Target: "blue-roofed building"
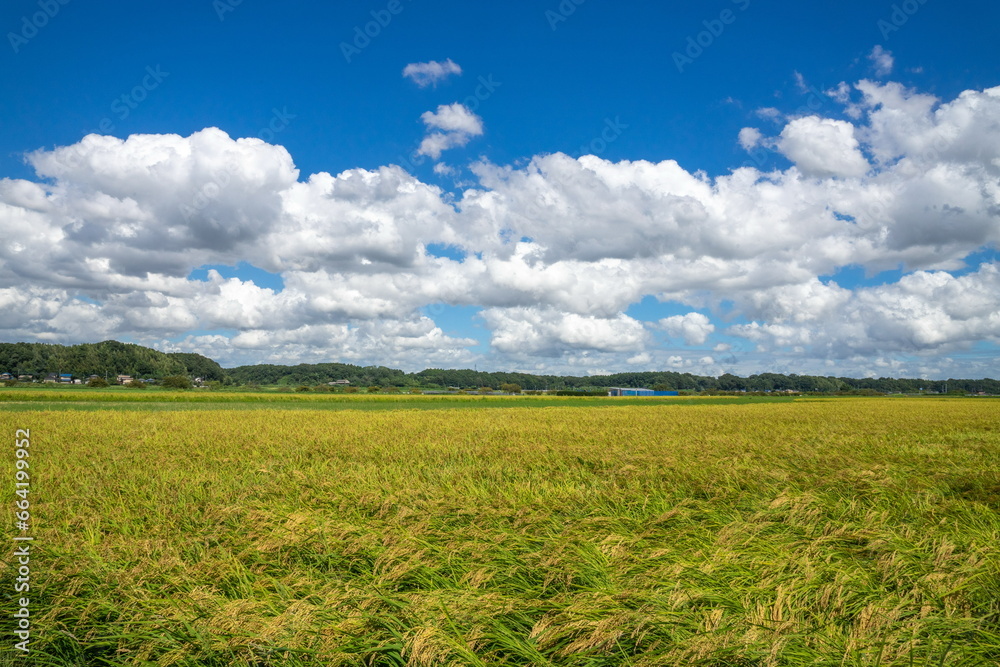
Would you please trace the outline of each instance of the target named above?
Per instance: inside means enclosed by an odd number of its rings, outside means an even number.
[[[679,391],[656,391],[651,389],[641,388],[608,388],[608,397],[652,397],[675,396],[679,395]]]

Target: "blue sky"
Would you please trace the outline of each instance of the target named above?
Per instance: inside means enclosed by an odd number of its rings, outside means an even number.
[[[0,260],[2,339],[80,343],[111,338],[207,354],[225,363],[332,361],[397,365],[410,370],[438,366],[581,373],[670,368],[708,374],[776,371],[850,375],[996,376],[998,218],[996,113],[1000,78],[994,34],[1000,7],[972,2],[842,2],[835,5],[737,0],[702,3],[595,2],[424,3],[405,0],[347,3],[201,1],[152,7],[133,2],[11,1],[0,10],[4,39],[0,80],[0,226],[7,241]],[[406,66],[443,73],[435,80],[402,75]]]

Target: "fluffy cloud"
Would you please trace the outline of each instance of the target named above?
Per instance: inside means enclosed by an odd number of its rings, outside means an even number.
[[[572,351],[589,350],[604,352],[634,352],[640,350],[648,337],[648,333],[642,323],[623,314],[610,318],[603,318],[530,307],[519,307],[506,309],[489,309],[481,313],[493,332],[492,345],[499,351],[514,357],[527,356],[558,356]]]
[[[349,269],[368,273],[384,265],[403,267],[413,264],[422,254],[420,244],[426,239],[445,242],[453,241],[454,210],[444,201],[439,188],[422,183],[397,166],[370,171],[359,169],[346,171],[336,176],[325,173],[314,174],[305,182],[291,184],[280,193],[282,213],[279,222],[251,258],[261,267],[274,272],[289,270],[317,271],[321,268]]]
[[[814,281],[806,285],[754,296],[747,310],[749,315],[759,315],[766,321],[732,327],[729,333],[757,342],[763,349],[796,348],[805,356],[816,355],[832,358],[868,357],[889,352],[914,353],[940,353],[966,348],[980,341],[1000,342],[1000,313],[997,296],[1000,292],[1000,264],[983,264],[977,271],[960,277],[944,272],[919,271],[902,278],[898,283],[850,291],[831,283],[825,284]]]
[[[683,338],[687,345],[703,345],[707,340],[709,335],[715,331],[715,326],[711,324],[709,318],[703,314],[694,312],[683,315],[673,316],[659,320],[659,326],[665,330],[670,336]]]
[[[481,119],[462,104],[454,103],[450,105],[440,105],[436,112],[426,112],[420,117],[429,128],[434,128],[449,132],[456,132],[471,135],[481,135],[483,130]]]
[[[880,45],[876,45],[868,57],[871,62],[876,75],[882,77],[891,73],[894,66],[894,59],[891,52],[886,50]]]
[[[994,173],[1000,168],[995,161],[1000,150],[1000,133],[996,132],[997,117],[1000,112],[1000,87],[979,91],[965,91],[955,100],[943,104],[936,98],[891,82],[883,85],[864,80],[854,86],[862,97],[861,105],[868,113],[868,125],[859,135],[880,162],[889,163],[901,159],[915,166],[926,166],[948,162],[984,168]]]
[[[265,363],[323,363],[335,359],[343,363],[366,365],[376,360],[381,364],[410,371],[422,370],[427,367],[460,367],[474,364],[476,358],[467,348],[477,342],[471,339],[448,337],[428,318],[418,318],[403,321],[365,322],[348,325],[307,325],[287,330],[246,330],[233,337],[214,335],[189,336],[180,341],[155,341],[156,348],[166,351],[193,351],[213,358],[226,360],[230,365]]]
[[[418,149],[418,153],[429,156],[434,159],[438,159],[443,151],[451,148],[465,146],[472,136],[483,135],[483,128],[482,119],[462,104],[458,103],[447,105],[440,105],[435,112],[428,111],[421,115],[421,119],[427,127],[429,132]]]
[[[409,63],[402,71],[403,76],[411,79],[421,88],[436,84],[451,75],[460,75],[462,71],[461,67],[449,58],[443,62],[431,61],[423,63]]]
[[[53,180],[52,188],[22,181],[2,181],[4,229],[10,231],[9,241],[20,244],[21,254],[6,257],[5,268],[15,274],[31,273],[25,262],[50,266],[58,282],[68,286],[104,285],[107,273],[139,277],[152,272],[175,276],[187,275],[191,266],[217,261],[221,257],[253,254],[260,241],[279,224],[282,206],[280,193],[295,182],[299,174],[286,150],[255,139],[234,139],[212,127],[184,138],[176,135],[134,135],[125,140],[89,134],[76,145],[31,154],[27,158],[40,177]],[[87,257],[98,258],[98,265],[86,266]],[[86,247],[87,252],[69,252]]]
[[[538,155],[517,167],[481,162],[472,167],[476,183],[454,196],[393,166],[301,177],[286,149],[254,139],[234,139],[214,127],[189,135],[136,135],[125,140],[91,135],[74,145],[30,154],[38,181],[0,179],[0,335],[3,339],[69,342],[120,338],[206,353],[228,363],[340,360],[418,368],[467,364],[550,372],[599,372],[627,367],[676,368],[705,373],[765,371],[960,373],[927,359],[997,342],[1000,282],[996,263],[965,267],[970,254],[1000,245],[1000,90],[968,91],[947,103],[893,83],[860,82],[836,88],[837,100],[858,112],[857,124],[812,115],[787,121],[776,138],[746,127],[737,138],[746,147],[777,146],[796,167],[768,173],[745,167],[717,177],[686,170],[675,162],[608,161],[595,156]],[[424,114],[431,156],[482,133],[482,120],[457,103]],[[435,305],[479,307],[485,341],[443,332],[428,309]],[[203,281],[188,277],[199,267],[241,262],[281,275],[284,287],[272,289],[210,271]],[[849,265],[871,272],[905,269],[896,283],[860,288],[829,279]],[[629,308],[649,297],[687,306],[689,313],[644,323]],[[723,335],[711,357],[691,350]],[[452,247],[458,260],[433,254],[434,246]],[[675,340],[660,345],[651,332],[658,328]]]
[[[811,116],[791,121],[782,131],[778,145],[779,150],[794,163],[804,174],[821,178],[836,177],[860,177],[868,171],[869,164],[860,151],[858,142],[854,135],[854,128],[849,122]]]
[[[740,130],[738,137],[739,144],[746,150],[751,150],[760,144],[762,139],[762,133],[757,128],[745,127]]]

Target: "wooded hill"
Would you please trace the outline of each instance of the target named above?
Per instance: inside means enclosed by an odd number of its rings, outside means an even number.
[[[416,386],[421,383],[414,381],[412,374],[407,374],[400,370],[379,366],[362,367],[353,365],[336,363],[323,363],[319,364],[301,364],[293,366],[272,365],[268,364],[243,366],[225,370],[231,381],[238,384],[279,385],[312,385],[339,380],[349,380],[353,386]]]
[[[264,364],[225,369],[208,357],[192,353],[165,353],[135,344],[106,341],[101,343],[68,346],[38,343],[0,343],[0,371],[18,375],[31,374],[37,378],[50,373],[69,373],[77,377],[124,374],[156,378],[180,374],[236,385],[317,385],[339,380],[349,380],[352,386],[466,388],[499,387],[503,384],[515,384],[526,390],[599,390],[609,387],[640,387],[695,391],[775,391],[826,392],[869,390],[886,393],[951,392],[1000,394],[1000,382],[992,379],[971,380],[967,379],[932,380],[881,378],[855,378],[765,373],[744,378],[729,374],[713,377],[666,371],[624,373],[587,377],[544,375],[467,370],[431,369],[410,373],[382,366],[360,366],[337,363],[303,364],[291,366]]]
[[[84,378],[91,375],[112,378],[119,373],[144,378],[160,378],[173,375],[188,375],[208,380],[225,381],[225,372],[220,365],[211,359],[194,353],[165,353],[144,346],[114,341],[105,341],[100,343],[67,346],[41,343],[0,343],[0,372],[6,372],[16,376],[31,375],[39,379],[50,373],[72,374],[75,378]]]

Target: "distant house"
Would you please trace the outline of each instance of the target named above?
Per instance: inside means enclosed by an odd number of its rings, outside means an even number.
[[[117,374],[116,377],[116,382],[119,384],[125,384],[133,381],[132,376],[123,374]]]
[[[71,374],[60,374],[58,381],[61,383],[66,383],[68,384],[73,383],[73,378]]]
[[[4,372],[6,373],[0,373],[0,381],[3,381],[10,380],[14,379],[12,374],[8,373]]]
[[[343,380],[339,380],[333,381],[328,383],[328,385],[335,386],[345,385],[349,385],[352,383],[348,380],[341,379]]]
[[[49,383],[59,383],[59,375],[55,373],[48,373],[42,382]]]
[[[23,374],[18,376],[18,380],[23,381],[33,381],[33,375],[29,374]]]

